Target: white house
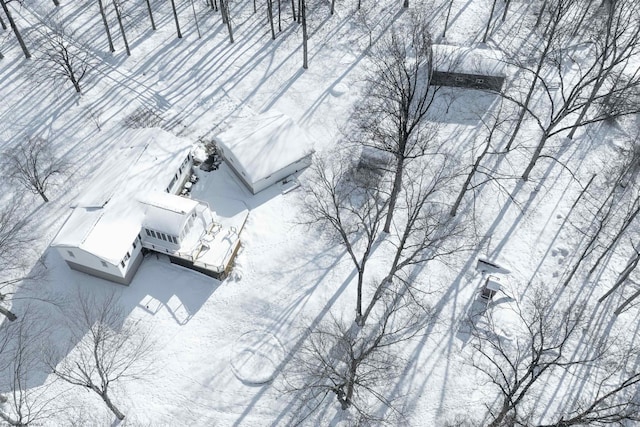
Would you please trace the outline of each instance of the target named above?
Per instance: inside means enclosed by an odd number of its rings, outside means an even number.
[[[52,243],[70,268],[122,284],[129,284],[143,259],[143,249],[168,254],[171,260],[181,258],[177,263],[200,270],[203,264],[206,273],[215,277],[223,277],[239,245],[239,235],[233,230],[228,230],[225,241],[211,234],[220,232],[221,226],[216,227],[216,216],[205,203],[176,195],[190,177],[192,170],[191,143],[160,129],[138,129],[129,131],[123,138],[124,145],[112,152],[109,160],[94,174],[96,178],[74,205],[71,214]],[[200,255],[204,244],[218,247],[218,258],[199,260],[194,254]]]
[[[251,117],[235,120],[230,128],[214,138],[221,154],[229,166],[254,195],[292,174],[310,166],[313,152],[311,141],[308,136],[290,117],[275,111],[271,111]]]

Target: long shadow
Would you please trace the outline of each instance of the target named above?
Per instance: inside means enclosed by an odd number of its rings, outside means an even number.
[[[302,345],[306,339],[309,331],[315,329],[326,315],[327,315],[335,303],[356,276],[356,271],[352,270],[351,272],[329,300],[325,304],[320,311],[314,318],[312,322],[308,325],[307,332],[303,333],[293,344],[284,360],[276,367],[276,372],[282,372]],[[264,386],[255,396],[250,403],[240,415],[233,425],[236,426],[242,425],[243,420],[250,414],[253,408],[263,396],[267,389]],[[286,415],[294,403],[290,402],[271,425],[279,425]],[[347,254],[345,250],[342,255],[335,259],[334,266]],[[317,287],[321,282],[323,276],[316,283],[313,287]]]

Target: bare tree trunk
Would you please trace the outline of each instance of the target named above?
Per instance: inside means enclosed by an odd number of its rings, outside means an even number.
[[[15,321],[17,318],[17,316],[9,310],[1,306],[0,307],[0,314],[1,314],[6,317],[9,321]]]
[[[535,27],[538,27],[541,21],[548,2],[548,0],[545,0],[540,9],[537,19],[535,23]]]
[[[106,391],[100,393],[99,388],[96,391],[101,397],[107,406],[113,413],[118,419],[122,421],[125,417],[125,415],[113,404],[108,395]]]
[[[593,245],[602,231],[604,224],[608,219],[612,209],[612,206],[607,206],[610,200],[614,195],[616,188],[620,181],[621,177],[618,177],[611,190],[596,212],[594,218],[598,217],[602,211],[606,209],[604,216],[590,240],[571,270],[568,277],[564,280],[563,286],[567,286],[572,279],[576,272],[591,250]],[[586,188],[580,196],[586,191]]]
[[[296,21],[296,15],[295,0],[291,0],[292,15],[293,21]]]
[[[2,8],[16,37],[21,48],[24,54],[26,59],[30,59],[31,55],[25,44],[12,16],[6,4],[6,0],[0,0],[0,5]]]
[[[503,23],[506,19],[506,18],[511,1],[512,0],[506,0],[504,10],[504,11],[502,18]]]
[[[404,0],[403,5],[404,8],[408,8],[409,6],[409,0]]]
[[[330,11],[330,15],[333,15],[335,10],[335,0],[331,0]]]
[[[282,27],[281,22],[282,21],[281,16],[281,11],[282,7],[281,0],[278,0],[278,29],[280,33],[282,31]]]
[[[106,15],[102,1],[103,0],[98,0],[98,1],[100,12],[105,29],[108,41],[109,47],[110,52],[115,52],[115,50],[112,39]]]
[[[153,29],[154,31],[157,29],[155,24],[152,12],[151,3],[150,5],[150,0],[146,0],[146,3],[152,27],[152,31]]]
[[[610,290],[605,293],[598,301],[598,304],[602,302],[609,296],[620,286],[627,280],[630,275],[635,269],[640,261],[640,251],[636,250],[636,253],[628,263],[624,270],[620,273],[615,283]]]
[[[446,16],[443,33],[442,32],[442,37],[443,39],[446,38],[446,32],[448,28],[449,20],[452,7],[453,3],[453,0],[450,0]]]
[[[505,148],[505,150],[509,151],[517,136],[534,93],[539,78],[547,56],[552,44],[550,40],[546,40],[543,52],[541,54],[535,69],[533,79],[529,88],[523,104],[520,109],[516,122],[516,126]],[[554,23],[554,32],[557,25],[557,23]]]
[[[480,164],[487,153],[491,145],[489,140],[482,152],[477,158],[461,189],[461,190],[452,207],[450,212],[450,216],[453,217],[457,214],[457,211],[461,203],[476,172]]]
[[[625,300],[623,304],[618,307],[614,312],[616,316],[620,314],[624,309],[626,307],[630,304],[639,296],[640,296],[640,290],[638,290],[631,296],[626,300]]]
[[[228,6],[228,0],[220,0],[220,7],[223,23],[226,23],[229,34],[230,43],[234,43],[232,27],[231,25]]]
[[[273,0],[267,0],[267,11],[270,27],[272,38],[272,40],[275,40],[276,36],[275,37],[275,32],[273,18],[273,12],[272,8],[273,4]]]
[[[604,251],[598,258],[588,273],[589,277],[595,271],[598,266],[609,252],[615,247],[624,233],[632,223],[640,212],[640,206],[638,203],[640,199],[636,199],[636,207],[630,216],[631,217],[626,218],[622,226],[618,231],[615,236],[613,240],[610,244],[606,246]]]
[[[124,43],[127,56],[130,56],[131,54],[126,36],[125,30],[124,27],[122,20],[121,14],[117,5],[116,0],[113,0],[113,3],[116,13],[119,26]]]
[[[171,0],[171,3],[174,17],[176,25],[177,32],[177,36],[178,38],[182,38],[182,35],[180,27],[179,22],[178,16],[175,3],[175,0]]]
[[[482,43],[486,43],[489,32],[491,25],[494,12],[497,1],[498,0],[493,0],[489,18],[488,21],[485,32],[483,36]]]
[[[1,26],[3,30],[7,30],[7,28],[6,24],[0,15],[0,26]]]
[[[191,0],[191,3],[194,19],[198,35],[198,38],[201,39],[201,35],[199,27],[198,20],[194,4],[193,0]]]
[[[548,134],[546,130],[545,130],[538,143],[530,161],[525,170],[521,178],[525,181],[529,180],[529,176],[541,154],[542,151],[548,139]]]
[[[402,183],[402,177],[404,170],[404,165],[405,157],[402,155],[397,155],[396,160],[396,168],[394,172],[395,175],[392,190],[389,199],[389,206],[384,228],[383,227],[384,232],[389,233],[392,221],[396,203],[401,189]],[[400,150],[398,150],[404,154],[404,148]]]
[[[303,38],[303,69],[308,69],[308,37],[306,17],[306,0],[300,0],[300,8],[302,24]]]
[[[59,1],[57,0],[53,0],[53,2],[56,7],[60,5]]]
[[[569,139],[573,139],[576,131],[580,126],[587,112],[596,96],[597,93],[603,85],[605,80],[602,79],[596,83],[593,88],[587,101],[584,106],[581,110],[579,116],[571,130],[567,136]]]

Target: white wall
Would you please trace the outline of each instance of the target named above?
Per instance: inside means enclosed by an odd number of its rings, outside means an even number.
[[[56,248],[64,260],[78,264],[113,275],[124,277],[124,274],[119,265],[117,266],[77,247],[63,246],[56,246]],[[106,266],[101,262],[105,262]]]

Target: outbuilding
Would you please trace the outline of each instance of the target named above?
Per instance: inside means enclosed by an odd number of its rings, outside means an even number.
[[[229,129],[214,138],[220,153],[228,165],[253,194],[257,193],[285,178],[311,165],[313,151],[311,141],[307,134],[295,123],[293,119],[277,111],[270,111],[252,117],[237,119]]]
[[[502,52],[494,49],[484,49],[437,44],[432,46],[432,61],[430,85],[439,86],[460,87],[501,92],[506,76],[506,66]]]

